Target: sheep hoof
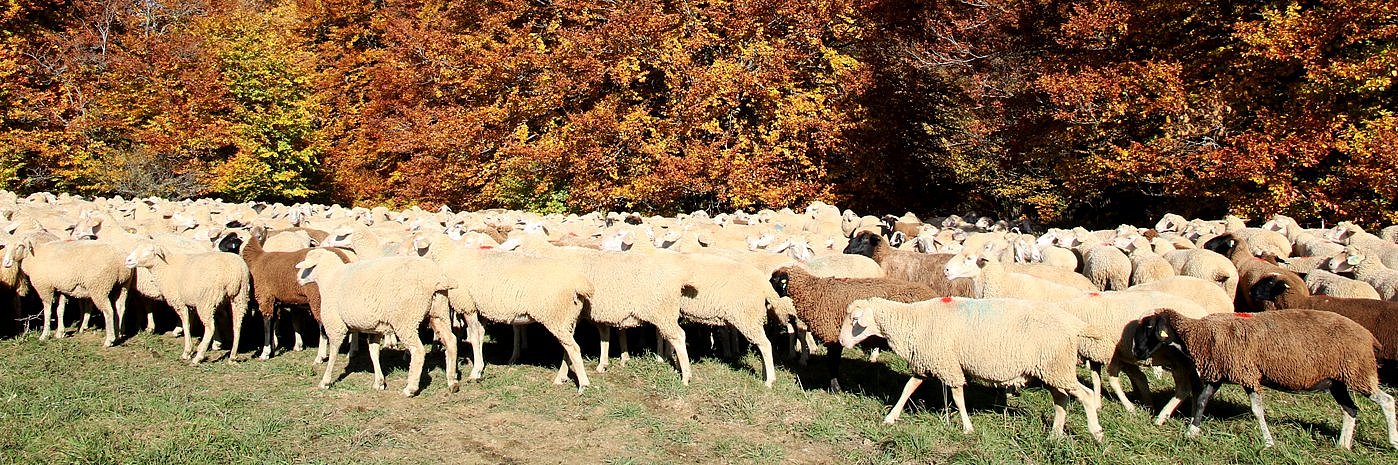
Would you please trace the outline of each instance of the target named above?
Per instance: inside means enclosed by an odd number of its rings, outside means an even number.
[[[889,417],[885,417],[883,421],[883,424],[888,425],[893,425],[897,419]]]
[[[455,393],[459,392],[460,388],[459,382],[454,381],[448,384],[448,393]]]
[[[1091,433],[1093,438],[1096,442],[1100,443],[1104,442],[1105,436],[1104,431],[1096,431]]]
[[[831,379],[829,387],[829,392],[841,392],[841,388],[838,379]]]
[[[598,373],[606,373],[606,366],[604,365],[598,365],[596,369],[597,374]]]
[[[103,343],[103,347],[113,347],[114,345],[114,341],[110,340],[104,340]]]
[[[372,386],[374,389],[382,391],[382,390],[386,390],[386,381],[383,379],[377,379],[373,382]],[[405,394],[407,390],[405,387]]]
[[[411,388],[405,388],[400,392],[406,397],[414,397],[418,392],[418,390]]]
[[[41,341],[49,340],[51,336],[47,333],[44,333],[40,335],[38,339]]]
[[[186,352],[181,354],[180,359],[183,360],[188,360],[191,358],[192,354],[188,352]]]
[[[323,383],[319,385],[319,389],[326,390],[328,390],[331,386],[331,385],[327,383]]]
[[[1186,437],[1193,438],[1198,436],[1200,432],[1200,428],[1194,425],[1190,425],[1187,430]]]
[[[183,335],[183,329],[178,327],[173,329],[169,334],[173,337],[178,337]]]
[[[230,356],[226,363],[229,365],[237,365],[240,363],[232,357]]]
[[[220,342],[216,340],[211,343],[211,349],[214,350],[222,350],[223,346],[221,342]]]

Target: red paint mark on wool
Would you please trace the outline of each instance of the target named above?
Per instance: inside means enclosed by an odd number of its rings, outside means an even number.
[[[1091,297],[1100,297],[1101,295],[1101,294],[1096,292],[1092,292],[1088,294],[1090,298]]]
[[[1248,313],[1234,313],[1234,316],[1241,318],[1252,318],[1254,314]]]
[[[484,250],[489,250],[494,248],[494,246],[480,246],[479,249]]]
[[[950,303],[954,301],[955,300],[951,297],[943,297],[942,299],[941,297],[941,302],[946,303]]]

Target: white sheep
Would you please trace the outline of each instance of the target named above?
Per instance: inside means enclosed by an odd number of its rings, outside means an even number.
[[[207,252],[195,254],[172,252],[152,241],[135,247],[124,261],[128,268],[139,268],[149,271],[165,301],[175,310],[181,319],[184,338],[184,347],[181,354],[181,360],[191,360],[192,366],[201,363],[214,337],[216,322],[215,313],[218,309],[228,307],[231,315],[233,340],[227,363],[236,363],[235,356],[241,340],[241,327],[250,307],[251,278],[247,265],[239,256],[221,252]],[[198,351],[191,359],[192,341],[189,308],[194,309],[205,329]]]
[[[1316,269],[1305,275],[1305,282],[1312,295],[1324,295],[1334,297],[1381,300],[1381,296],[1372,285],[1358,280],[1347,278],[1323,269]]]
[[[110,245],[89,241],[63,242],[45,242],[40,234],[31,234],[6,249],[2,265],[7,268],[18,267],[43,303],[43,330],[39,339],[49,339],[50,325],[59,295],[77,299],[90,299],[102,314],[105,325],[104,346],[113,346],[120,329],[120,317],[125,314],[127,296],[134,279],[133,271],[123,266],[125,253]],[[57,307],[56,337],[61,338],[66,335],[63,306]]]
[[[1356,280],[1369,284],[1376,290],[1382,300],[1394,300],[1398,295],[1398,271],[1388,268],[1375,257],[1363,251],[1358,247],[1352,245],[1347,247],[1343,260],[1336,259],[1331,261],[1331,270],[1337,273],[1353,273]]]
[[[1045,311],[1046,303],[1013,299],[971,299],[947,297],[922,302],[907,304],[877,298],[856,301],[849,306],[850,313],[842,324],[840,343],[848,349],[872,335],[886,339],[893,351],[906,359],[912,375],[884,422],[890,424],[896,421],[909,398],[926,377],[934,377],[950,388],[961,417],[964,433],[974,432],[964,401],[964,387],[969,379],[982,380],[998,386],[1022,386],[1032,379],[1042,380],[1052,394],[1055,402],[1052,434],[1062,436],[1066,415],[1066,402],[1070,395],[1084,404],[1089,432],[1099,443],[1104,437],[1097,415],[1100,402],[1078,381],[1076,368],[1079,357],[1089,346],[1100,343],[1104,336],[1079,319],[1060,311]]]
[[[1168,278],[1134,286],[1128,288],[1126,292],[1141,291],[1152,291],[1163,292],[1188,299],[1198,304],[1210,313],[1227,313],[1235,310],[1233,297],[1220,288],[1216,283],[1190,276],[1173,276]]]
[[[1162,256],[1180,276],[1189,276],[1206,280],[1214,283],[1222,289],[1230,296],[1235,296],[1239,281],[1239,272],[1231,260],[1218,253],[1201,248],[1199,249],[1183,249],[1165,253]]]
[[[364,333],[395,334],[408,349],[411,357],[407,385],[401,392],[405,397],[418,394],[425,358],[425,349],[417,331],[426,318],[446,352],[446,372],[449,393],[458,391],[456,338],[452,330],[452,316],[446,291],[457,287],[433,261],[417,257],[392,257],[364,260],[346,264],[335,254],[318,248],[307,253],[305,260],[296,265],[300,284],[317,283],[322,292],[321,320],[330,343],[337,348],[351,330]],[[384,390],[386,385],[379,358],[379,343],[377,339],[370,343],[369,352],[375,370],[374,389]],[[330,388],[337,351],[331,350],[320,384],[320,388]]]
[[[1084,291],[1033,276],[1008,272],[998,261],[974,255],[959,255],[954,257],[946,264],[944,272],[947,281],[959,278],[971,278],[974,282],[974,296],[980,298],[1013,298],[1052,301],[1073,299],[1083,295]]]

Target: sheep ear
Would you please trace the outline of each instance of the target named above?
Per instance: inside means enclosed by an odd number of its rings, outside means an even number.
[[[976,259],[976,263],[978,267],[983,268],[988,264],[989,260],[988,258],[981,256],[983,257],[977,257]]]

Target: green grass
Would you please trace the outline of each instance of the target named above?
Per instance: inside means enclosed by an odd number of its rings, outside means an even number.
[[[447,396],[439,351],[429,354],[429,378],[420,397],[405,400],[397,392],[405,384],[406,366],[398,352],[385,351],[389,390],[373,391],[367,360],[360,356],[330,391],[315,388],[321,369],[311,364],[314,350],[281,354],[269,361],[246,361],[234,367],[218,361],[193,368],[178,360],[178,340],[141,334],[110,350],[100,348],[97,334],[41,343],[32,336],[0,342],[0,463],[423,463],[604,463],[613,464],[702,463],[1182,463],[1395,463],[1398,453],[1388,449],[1377,407],[1363,398],[1354,452],[1335,449],[1340,413],[1330,396],[1264,393],[1277,447],[1265,450],[1241,389],[1225,386],[1211,406],[1200,439],[1183,438],[1183,414],[1158,427],[1144,413],[1128,414],[1114,401],[1100,411],[1108,440],[1100,445],[1088,438],[1080,405],[1071,404],[1066,439],[1047,438],[1051,399],[1043,389],[1030,389],[1004,400],[987,388],[968,391],[976,433],[963,436],[955,411],[943,408],[940,386],[927,382],[895,426],[880,423],[906,379],[904,362],[889,354],[880,365],[861,362],[859,351],[849,351],[842,393],[828,394],[822,360],[816,358],[808,369],[785,365],[773,390],[761,388],[758,359],[751,354],[735,362],[712,359],[696,360],[692,385],[681,385],[672,367],[641,353],[626,366],[591,375],[593,387],[579,397],[572,386],[551,384],[556,362],[543,357],[529,365],[488,365],[483,382],[463,384],[461,392]],[[1157,406],[1168,396],[1167,382],[1154,380]]]

